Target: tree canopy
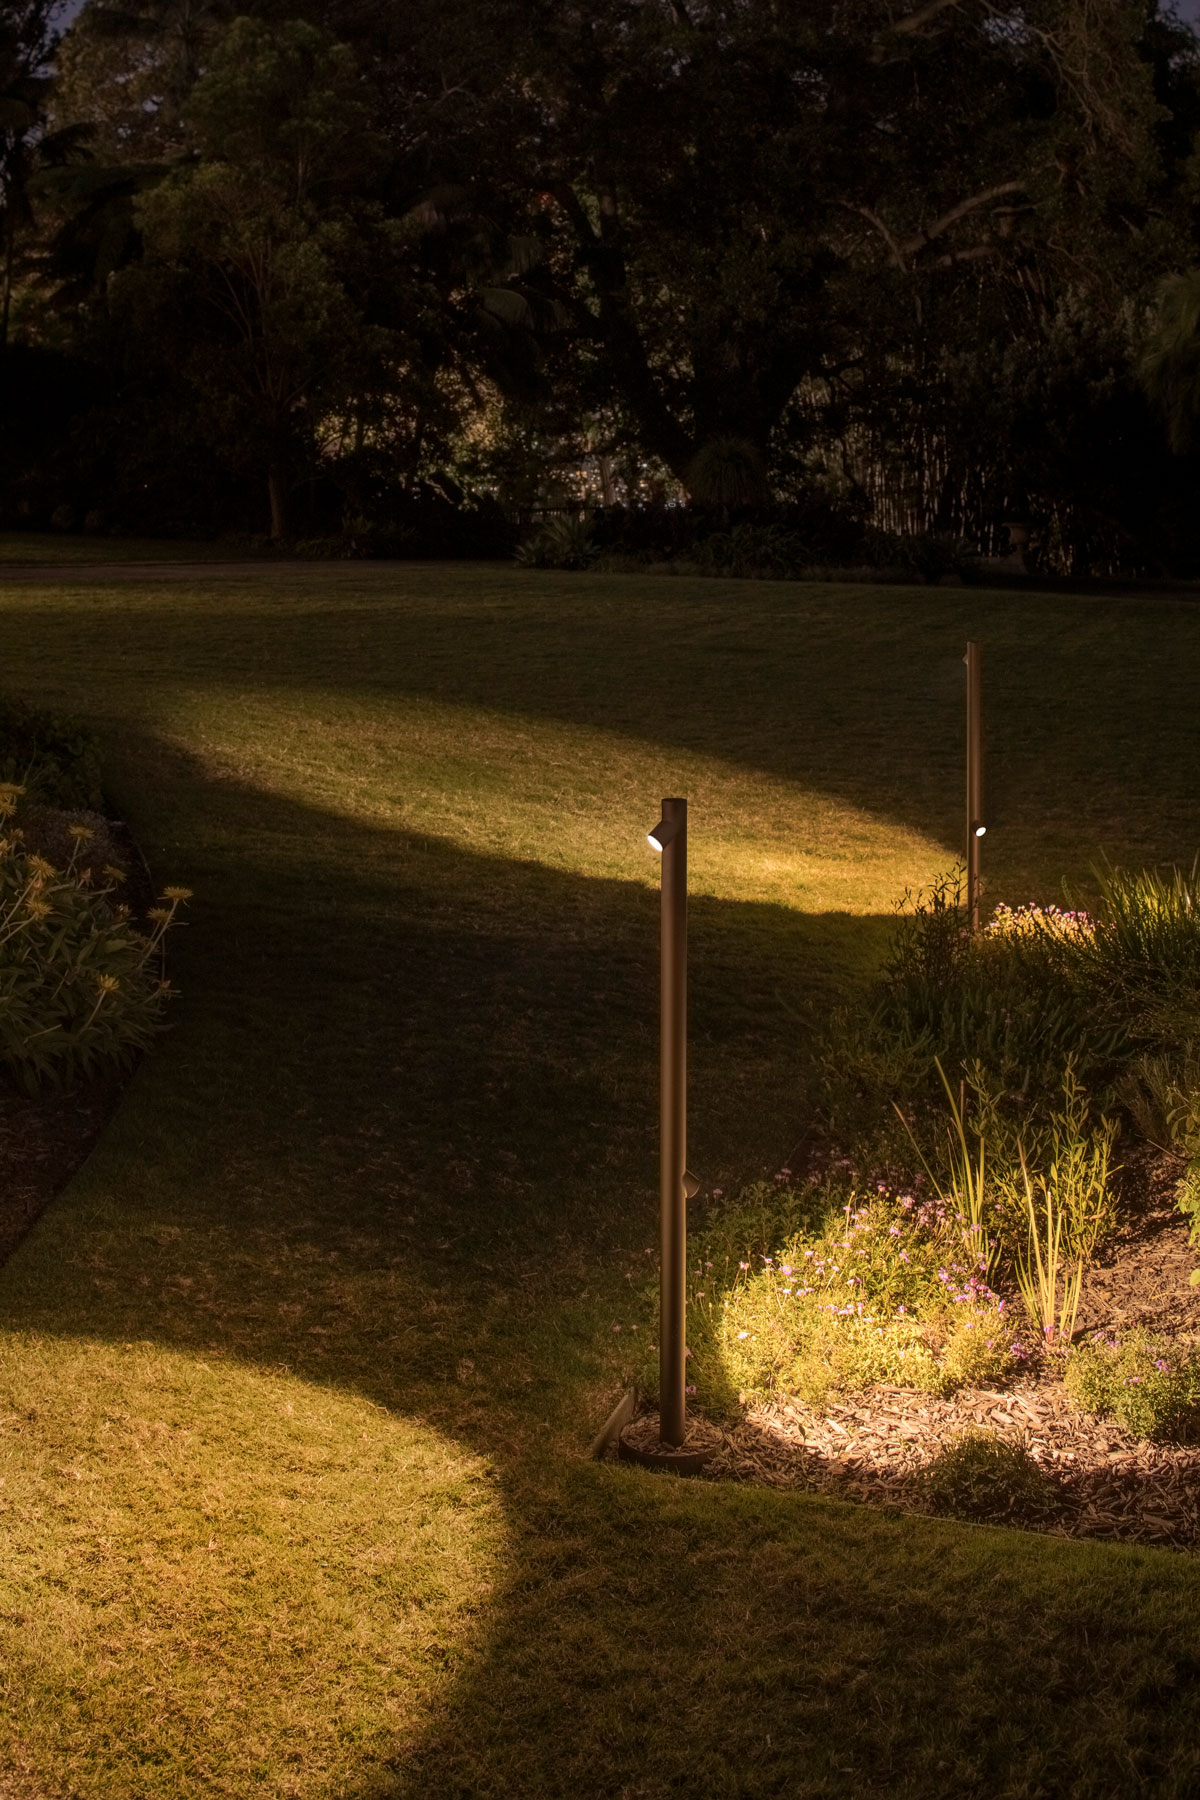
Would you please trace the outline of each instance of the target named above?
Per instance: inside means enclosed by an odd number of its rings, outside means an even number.
[[[14,8],[0,97],[14,328],[25,355],[66,356],[91,372],[52,461],[9,459],[10,491],[130,520],[136,508],[208,528],[257,513],[276,536],[397,525],[408,508],[546,502],[559,471],[574,497],[639,506],[670,495],[695,509],[840,508],[875,528],[994,539],[1006,516],[1044,520],[1064,569],[1146,560],[1158,504],[1193,483],[1194,432],[1179,423],[1197,333],[1188,272],[1198,264],[1200,53],[1192,30],[1156,0],[611,0],[602,9],[549,0],[323,0],[91,0],[58,46],[45,7]],[[139,484],[147,442],[157,445],[154,477]]]

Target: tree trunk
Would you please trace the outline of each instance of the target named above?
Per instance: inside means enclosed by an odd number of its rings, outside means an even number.
[[[2,301],[0,301],[0,352],[6,352],[8,344],[14,260],[14,245],[9,216],[6,210],[4,217],[4,251]]]
[[[271,517],[270,536],[273,543],[285,543],[290,537],[287,487],[282,471],[273,465],[268,472],[268,491]]]

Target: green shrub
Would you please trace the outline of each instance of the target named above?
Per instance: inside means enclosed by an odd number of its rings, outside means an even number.
[[[21,788],[23,804],[51,806],[66,809],[101,809],[103,802],[99,753],[95,739],[83,724],[67,716],[35,709],[16,699],[0,700],[0,783]]]
[[[1191,1441],[1200,1435],[1200,1347],[1171,1347],[1151,1333],[1137,1328],[1124,1334],[1098,1332],[1072,1352],[1066,1364],[1065,1385],[1077,1404],[1085,1411],[1110,1417],[1133,1436],[1154,1440]]]
[[[728,530],[716,533],[698,543],[691,554],[698,573],[732,578],[798,579],[811,560],[803,543],[797,534],[777,524],[761,525],[742,523]]]
[[[546,520],[532,537],[518,547],[514,559],[523,567],[536,569],[576,571],[590,566],[596,554],[591,525],[587,520],[571,515],[563,515]]]
[[[967,1258],[959,1225],[938,1201],[878,1194],[864,1203],[852,1194],[845,1205],[827,1211],[829,1195],[786,1196],[793,1216],[806,1209],[810,1220],[786,1235],[771,1229],[784,1209],[759,1187],[730,1216],[694,1239],[689,1318],[690,1376],[709,1411],[724,1411],[739,1394],[754,1398],[788,1391],[820,1404],[831,1391],[857,1391],[881,1382],[935,1391],[1002,1379],[1026,1353],[1006,1319],[1006,1308],[987,1285],[985,1265]],[[824,1197],[823,1219],[811,1222]]]
[[[926,1059],[928,1093],[938,1092],[932,1064],[936,1055],[948,1071],[958,1072],[971,1062],[984,1068],[993,1087],[1014,1097],[1022,1107],[1058,1090],[1066,1061],[1073,1056],[1083,1079],[1109,1066],[1121,1050],[1121,1034],[1112,1022],[1100,1023],[1092,991],[1077,975],[1076,942],[1090,930],[1085,915],[1031,907],[1014,910],[1000,906],[985,930],[971,933],[959,870],[915,895],[906,894],[888,958],[873,1003],[871,1036]]]
[[[1133,1058],[1115,1087],[1115,1096],[1125,1108],[1142,1137],[1157,1146],[1191,1158],[1200,1157],[1200,1064],[1193,1044],[1186,1043],[1164,1054],[1143,1054]]]
[[[1064,1498],[1057,1480],[1038,1464],[1024,1446],[974,1428],[949,1441],[921,1472],[916,1485],[929,1511],[963,1519],[1028,1526],[1045,1526],[1063,1512]]]
[[[0,1066],[30,1093],[49,1082],[65,1082],[125,1063],[162,1028],[164,1003],[170,991],[161,973],[163,939],[188,891],[170,887],[150,916],[150,933],[138,931],[113,896],[124,871],[109,868],[107,885],[97,886],[78,856],[91,834],[85,824],[68,828],[76,846],[62,869],[24,847],[20,831],[11,825],[21,790],[10,784],[0,784],[0,949]]]
[[[688,487],[699,505],[723,508],[753,506],[762,503],[767,497],[768,487],[762,455],[753,443],[737,436],[721,436],[708,441],[694,456],[687,472]]]
[[[1195,868],[1187,875],[1177,869],[1165,875],[1155,870],[1132,872],[1109,867],[1097,872],[1102,894],[1093,929],[1075,948],[1078,977],[1087,981],[1099,1013],[1123,1029],[1142,1052],[1178,1057],[1181,1047],[1200,1040],[1200,886]]]

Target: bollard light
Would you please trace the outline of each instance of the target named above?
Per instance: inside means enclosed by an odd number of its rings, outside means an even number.
[[[970,928],[973,932],[979,929],[981,880],[981,839],[985,836],[983,784],[982,683],[980,648],[977,642],[968,640],[964,661],[966,668],[966,732],[967,908]]]
[[[660,1441],[665,1448],[682,1446],[686,1436],[686,1203],[699,1188],[686,1168],[686,1049],[687,975],[686,912],[687,886],[687,804],[684,798],[667,798],[662,801],[662,818],[648,835],[649,843],[662,854],[660,964]]]

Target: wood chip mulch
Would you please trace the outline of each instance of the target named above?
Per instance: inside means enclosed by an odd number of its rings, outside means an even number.
[[[1064,1511],[1052,1529],[1066,1535],[1128,1540],[1183,1550],[1200,1543],[1200,1447],[1155,1445],[1129,1437],[1111,1423],[1084,1415],[1074,1407],[1060,1381],[1049,1375],[1023,1382],[1007,1393],[965,1389],[947,1399],[884,1386],[819,1411],[794,1398],[751,1408],[742,1422],[724,1432],[724,1444],[705,1468],[707,1478],[740,1479],[827,1493],[845,1498],[924,1511],[920,1473],[944,1446],[965,1431],[983,1431],[1022,1448],[1060,1484]]]
[[[1067,1394],[1052,1358],[1032,1363],[1011,1391],[962,1390],[947,1399],[884,1385],[817,1409],[788,1394],[751,1406],[738,1424],[717,1429],[720,1443],[703,1470],[703,1479],[752,1481],[912,1511],[930,1510],[921,1476],[936,1456],[965,1431],[984,1432],[1006,1443],[1020,1445],[1053,1480],[1061,1504],[1053,1522],[1038,1527],[1061,1535],[1122,1540],[1175,1549],[1200,1549],[1200,1445],[1160,1445],[1134,1439],[1111,1422],[1079,1412]],[[1200,1258],[1173,1195],[1182,1164],[1170,1156],[1143,1149],[1126,1158],[1121,1229],[1101,1260],[1087,1272],[1076,1338],[1101,1328],[1117,1334],[1137,1325],[1179,1345],[1200,1343],[1200,1290],[1187,1280]]]
[[[696,1419],[693,1440],[714,1450],[703,1471],[703,1479],[748,1481],[914,1511],[928,1511],[920,1476],[939,1451],[964,1432],[979,1431],[1021,1447],[1055,1480],[1062,1500],[1062,1512],[1048,1529],[1060,1535],[1125,1540],[1174,1549],[1195,1549],[1200,1542],[1200,1447],[1156,1445],[1133,1439],[1110,1423],[1077,1412],[1060,1381],[1049,1374],[1023,1382],[1008,1393],[965,1389],[948,1398],[883,1386],[820,1410],[793,1398],[751,1407],[741,1422],[724,1427]],[[642,1436],[653,1436],[657,1421],[652,1413],[637,1421]]]

